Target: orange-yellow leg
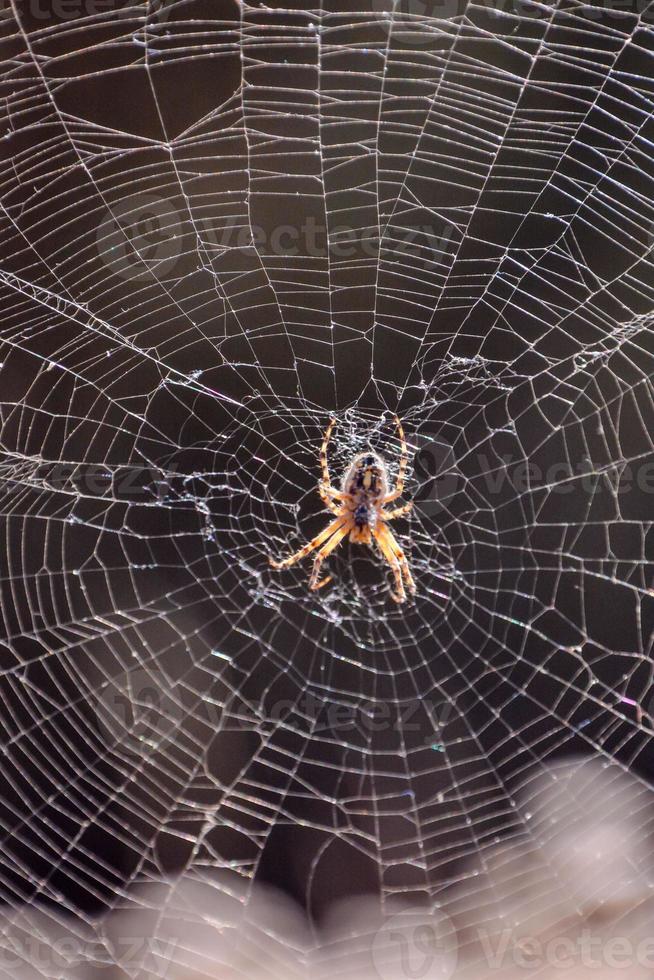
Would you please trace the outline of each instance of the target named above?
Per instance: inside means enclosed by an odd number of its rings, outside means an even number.
[[[327,429],[324,435],[320,453],[320,459],[322,475],[322,479],[319,485],[319,491],[321,498],[329,510],[336,515],[340,514],[340,509],[333,501],[342,499],[344,495],[332,487],[328,464],[327,451],[332,432],[336,422],[336,418],[332,416]]]
[[[392,520],[409,512],[413,505],[413,501],[410,501],[390,511],[382,511],[381,514],[382,518],[387,521]]]
[[[331,576],[328,576],[319,581],[318,577],[320,573],[321,566],[327,556],[338,546],[349,530],[349,526],[347,525],[338,530],[332,536],[323,546],[317,554],[314,560],[309,586],[310,590],[316,590],[322,587],[330,580]]]
[[[392,532],[390,528],[386,527],[382,529],[388,540],[393,553],[396,558],[400,563],[408,589],[414,595],[416,591],[416,586],[412,576],[408,562],[401,547]]]
[[[328,465],[327,455],[327,451],[332,432],[336,422],[335,417],[331,417],[330,422],[323,438],[320,454],[320,458],[322,473],[322,482],[327,487],[331,487],[331,482]]]
[[[406,597],[404,588],[403,577],[410,592],[415,595],[416,587],[407,560],[399,544],[389,528],[385,525],[379,525],[375,530],[375,537],[384,556],[393,570],[396,584],[396,591],[393,595],[396,601],[400,602],[404,601]]]
[[[350,495],[338,490],[332,486],[321,482],[319,485],[320,492],[331,499],[341,500]]]
[[[384,557],[390,566],[394,576],[395,582],[395,591],[391,593],[393,598],[396,602],[401,603],[405,601],[406,597],[400,564],[393,554],[388,542],[383,535],[381,527],[377,527],[373,533],[374,537],[377,542]]]
[[[406,469],[408,461],[408,454],[405,435],[402,424],[397,414],[394,418],[400,439],[401,447],[401,454],[396,485],[394,490],[383,499],[382,503],[385,504],[391,502],[399,498],[403,492]]]
[[[319,491],[321,498],[329,510],[336,515],[341,515],[341,508],[335,501],[344,499],[346,495],[330,486],[327,486],[323,483],[319,483]]]
[[[329,538],[342,527],[345,521],[345,517],[340,517],[332,522],[318,535],[311,541],[289,557],[280,561],[269,558],[269,562],[274,568],[279,569],[289,567],[299,561],[316,548],[320,546]]]

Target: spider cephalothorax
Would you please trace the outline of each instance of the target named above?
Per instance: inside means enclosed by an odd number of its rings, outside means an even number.
[[[403,491],[407,457],[406,441],[400,420],[396,415],[395,420],[401,442],[401,455],[395,489],[389,494],[386,466],[381,456],[369,450],[355,457],[344,475],[340,492],[331,485],[327,456],[328,445],[336,420],[332,418],[325,434],[320,455],[322,478],[319,488],[320,497],[336,518],[319,535],[293,555],[281,561],[270,559],[270,563],[277,569],[291,566],[317,548],[309,586],[313,590],[318,589],[329,581],[330,576],[319,580],[319,571],[324,560],[348,534],[352,542],[371,545],[374,540],[391,568],[395,581],[394,599],[398,602],[406,600],[405,583],[411,593],[415,593],[415,585],[404,553],[388,526],[387,522],[408,512],[412,507],[411,501],[389,511],[384,510],[385,505],[399,498]]]

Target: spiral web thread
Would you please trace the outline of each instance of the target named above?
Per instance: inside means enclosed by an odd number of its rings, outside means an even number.
[[[3,10],[2,324],[0,506],[4,539],[2,689],[3,936],[35,975],[72,976],[88,962],[119,963],[108,923],[156,884],[180,875],[219,896],[238,895],[247,918],[253,882],[273,880],[274,855],[285,854],[297,894],[315,911],[330,881],[350,875],[350,888],[444,909],[453,894],[483,923],[489,850],[508,840],[535,854],[553,831],[530,826],[531,782],[554,757],[598,757],[618,779],[629,768],[646,784],[654,713],[652,695],[654,420],[652,313],[654,35],[649,3],[634,11],[578,3],[333,4],[310,8],[223,2],[67,7],[62,15],[12,3]],[[405,498],[416,500],[411,516],[393,525],[418,582],[416,599],[401,607],[390,601],[390,571],[375,552],[344,543],[327,561],[331,581],[316,594],[308,592],[309,561],[278,572],[267,561],[297,549],[330,519],[317,494],[320,443],[331,413],[337,418],[328,459],[336,483],[356,452],[375,447],[396,475],[399,456],[393,413],[404,421],[411,452]],[[29,942],[69,912],[86,940],[60,974],[37,964]],[[123,957],[120,976],[142,975]],[[543,893],[555,873],[542,862]]]

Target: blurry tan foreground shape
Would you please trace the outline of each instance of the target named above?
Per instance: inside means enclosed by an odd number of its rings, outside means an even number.
[[[654,932],[651,928],[651,825],[654,821],[651,792],[614,765],[579,759],[536,771],[523,787],[518,808],[522,832],[515,843],[496,844],[480,853],[480,861],[463,870],[461,884],[450,893],[446,909],[434,913],[442,956],[426,960],[420,949],[412,949],[412,920],[410,911],[403,950],[390,944],[377,901],[357,899],[333,910],[316,949],[300,911],[282,897],[261,890],[247,908],[247,916],[226,931],[195,927],[197,961],[185,967],[178,948],[170,972],[159,974],[174,980],[244,977],[251,978],[333,977],[342,980],[407,980],[418,975],[423,980],[537,977],[542,978],[651,978],[654,974]],[[168,892],[171,908],[184,893],[188,901],[198,885],[179,884],[176,899]],[[208,925],[216,893],[200,901]],[[444,922],[452,924],[459,954],[454,956]],[[387,909],[396,924],[401,904]],[[418,920],[428,918],[424,910],[416,910]]]
[[[389,904],[382,914],[377,900],[360,898],[333,908],[319,935],[312,934],[300,909],[288,899],[268,889],[248,890],[248,881],[231,872],[204,870],[205,878],[154,883],[138,888],[100,931],[75,920],[63,921],[41,911],[24,909],[3,921],[3,940],[14,953],[10,969],[0,969],[0,980],[36,980],[46,976],[78,980],[137,978],[141,980],[282,980],[332,978],[340,980],[434,980],[536,977],[549,980],[626,978],[636,980],[654,977],[654,935],[652,911],[651,827],[654,817],[650,791],[615,766],[583,759],[536,771],[524,784],[516,813],[517,833],[512,842],[496,843],[480,851],[475,863],[461,869],[460,882],[444,895],[441,910],[406,909],[399,903]],[[433,950],[425,950],[432,923]],[[95,967],[87,950],[99,951]]]

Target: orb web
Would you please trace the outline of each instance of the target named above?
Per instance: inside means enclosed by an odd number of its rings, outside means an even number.
[[[289,869],[285,884],[315,918],[336,898],[359,892],[438,909],[464,894],[475,923],[484,922],[489,848],[509,841],[534,854],[554,830],[530,824],[530,784],[552,760],[581,754],[646,782],[652,727],[652,490],[654,486],[652,308],[652,31],[650,11],[577,3],[324,2],[313,7],[191,2],[5,9],[0,22],[6,54],[0,223],[2,259],[0,512],[5,563],[2,574],[2,900],[5,943],[31,976],[58,975],[37,958],[35,942],[57,923],[77,936],[61,976],[98,962],[137,977],[144,962],[115,945],[115,917],[156,899],[192,921],[235,895],[247,920],[257,885],[275,883],[281,854]],[[307,591],[310,560],[279,572],[268,561],[297,549],[330,519],[318,495],[320,445],[330,416],[337,417],[328,460],[335,485],[356,453],[374,447],[395,477],[400,455],[393,414],[403,419],[410,451],[405,498],[414,500],[413,512],[393,525],[418,583],[415,600],[393,604],[389,569],[374,551],[344,543],[327,561],[331,581],[317,593]],[[180,878],[204,896],[197,907],[180,896]],[[154,958],[150,974],[165,976],[163,960]],[[554,871],[542,863],[543,895]]]

